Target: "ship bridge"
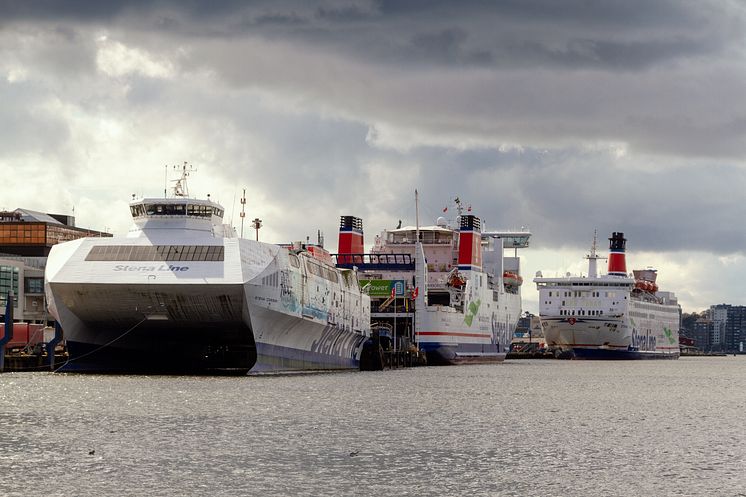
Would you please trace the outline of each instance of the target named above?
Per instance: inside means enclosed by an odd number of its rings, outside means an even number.
[[[530,231],[485,231],[481,233],[482,240],[495,239],[502,239],[504,248],[529,248],[529,240],[531,235]]]
[[[187,180],[190,171],[185,164],[182,168],[181,178],[175,181],[172,197],[150,198],[136,199],[134,193],[132,200],[129,205],[134,224],[128,236],[141,236],[146,232],[152,231],[164,233],[164,230],[183,230],[207,232],[215,236],[234,236],[233,229],[223,223],[224,208],[219,204],[211,200],[208,193],[207,199],[190,198],[188,193]]]

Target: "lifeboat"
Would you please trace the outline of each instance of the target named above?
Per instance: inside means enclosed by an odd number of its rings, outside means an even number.
[[[454,270],[449,275],[447,281],[447,285],[455,288],[459,289],[463,288],[466,283],[465,279],[458,271]]]
[[[645,292],[649,293],[653,293],[657,292],[658,288],[657,284],[649,281],[643,280],[636,280],[635,285],[635,289]]]
[[[503,274],[503,281],[504,285],[509,286],[518,286],[522,285],[523,280],[521,276],[513,272],[509,271],[505,271]]]

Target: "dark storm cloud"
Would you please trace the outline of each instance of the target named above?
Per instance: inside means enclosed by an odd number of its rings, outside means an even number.
[[[732,200],[741,197],[746,189],[746,170],[736,165],[694,164],[668,168],[642,167],[625,158],[618,158],[608,151],[586,151],[570,150],[547,152],[533,149],[502,152],[494,149],[460,151],[431,148],[418,150],[415,154],[420,162],[427,164],[418,187],[423,195],[425,223],[432,222],[456,195],[485,221],[489,229],[514,229],[526,225],[534,234],[534,244],[537,248],[586,247],[596,228],[602,238],[613,231],[625,232],[636,250],[664,251],[699,250],[720,254],[741,251],[746,244],[746,232],[735,228],[746,215],[746,205]]]
[[[746,212],[737,201],[746,185],[740,162],[746,152],[745,70],[743,62],[744,10],[741,4],[724,1],[683,2],[491,1],[451,2],[386,1],[334,2],[266,1],[0,2],[1,68],[14,71],[12,60],[29,73],[29,83],[0,84],[0,97],[15,101],[0,112],[0,125],[12,131],[0,138],[8,154],[69,149],[77,145],[64,118],[36,109],[35,102],[58,99],[96,123],[97,116],[144,124],[152,139],[188,128],[204,151],[204,161],[221,165],[219,176],[262,186],[268,203],[280,204],[288,234],[308,230],[310,221],[324,223],[329,236],[338,214],[349,213],[392,225],[412,212],[411,191],[419,187],[431,223],[451,197],[462,196],[494,228],[531,227],[537,245],[585,246],[593,229],[626,231],[639,249],[674,250],[689,248],[726,252],[746,247],[746,238],[735,229]],[[108,72],[97,65],[97,56],[118,45],[174,67],[173,77],[146,76],[135,67]],[[628,154],[618,158],[606,146],[617,143]],[[391,195],[384,199],[373,185]]]
[[[70,20],[106,23],[136,30],[161,29],[176,35],[219,36],[231,38],[241,35],[280,36],[321,45],[334,50],[396,63],[465,64],[502,68],[506,65],[528,66],[549,64],[567,67],[638,68],[683,57],[702,56],[739,41],[744,32],[739,10],[725,2],[697,3],[632,1],[626,2],[481,1],[443,2],[398,1],[322,2],[318,7],[302,2],[179,1],[165,0],[122,2],[88,2],[82,0],[69,2],[40,1],[36,2],[0,1],[0,19],[7,23],[14,19],[55,21]]]

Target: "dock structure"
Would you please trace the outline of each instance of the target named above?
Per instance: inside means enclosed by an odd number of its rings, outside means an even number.
[[[386,326],[379,323],[377,327],[373,330],[372,334],[368,341],[364,344],[361,360],[360,369],[364,371],[378,371],[388,369],[394,369],[421,366],[427,365],[426,355],[410,343],[405,347],[394,350],[391,331],[387,330]]]
[[[64,362],[67,358],[64,348],[60,344],[62,337],[62,329],[56,324],[54,337],[49,342],[44,343],[44,325],[14,322],[14,312],[15,296],[11,290],[7,295],[5,313],[0,331],[0,373],[5,372],[34,371],[50,370]]]
[[[413,285],[412,276],[415,270],[415,260],[411,253],[364,253],[364,235],[362,218],[344,215],[340,217],[338,253],[332,255],[335,265],[340,268],[356,270],[361,277],[359,284],[371,298],[371,326],[372,334],[364,348],[361,360],[361,370],[377,370],[418,365],[423,363],[416,343],[414,325],[415,310],[412,295]]]
[[[14,323],[13,317],[14,301],[14,295],[12,290],[8,292],[6,300],[6,306],[4,318],[3,334],[0,337],[0,372],[4,372],[5,362],[5,351],[6,345],[13,339]]]

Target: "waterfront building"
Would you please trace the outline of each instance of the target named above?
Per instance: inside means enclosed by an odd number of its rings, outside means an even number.
[[[714,323],[712,320],[707,317],[701,317],[696,320],[693,326],[692,332],[696,347],[700,350],[708,352],[712,350],[712,342]]]
[[[718,304],[710,307],[708,311],[708,318],[713,321],[712,334],[710,342],[712,351],[721,351],[725,349],[725,324],[727,320],[727,309],[728,305],[724,304]]]
[[[14,295],[14,316],[17,321],[38,322],[45,322],[47,318],[44,291],[44,272],[47,257],[52,246],[60,242],[91,236],[110,238],[111,234],[76,227],[74,216],[50,214],[20,208],[13,211],[0,212],[0,314],[4,315],[8,293],[12,291]]]
[[[729,306],[727,313],[727,319],[725,325],[725,350],[728,352],[744,352],[744,341],[746,341],[746,306]]]
[[[728,304],[719,304],[710,306],[706,313],[706,319],[712,322],[707,331],[710,333],[710,350],[733,353],[734,352],[744,352],[746,337],[746,306],[736,306]]]

